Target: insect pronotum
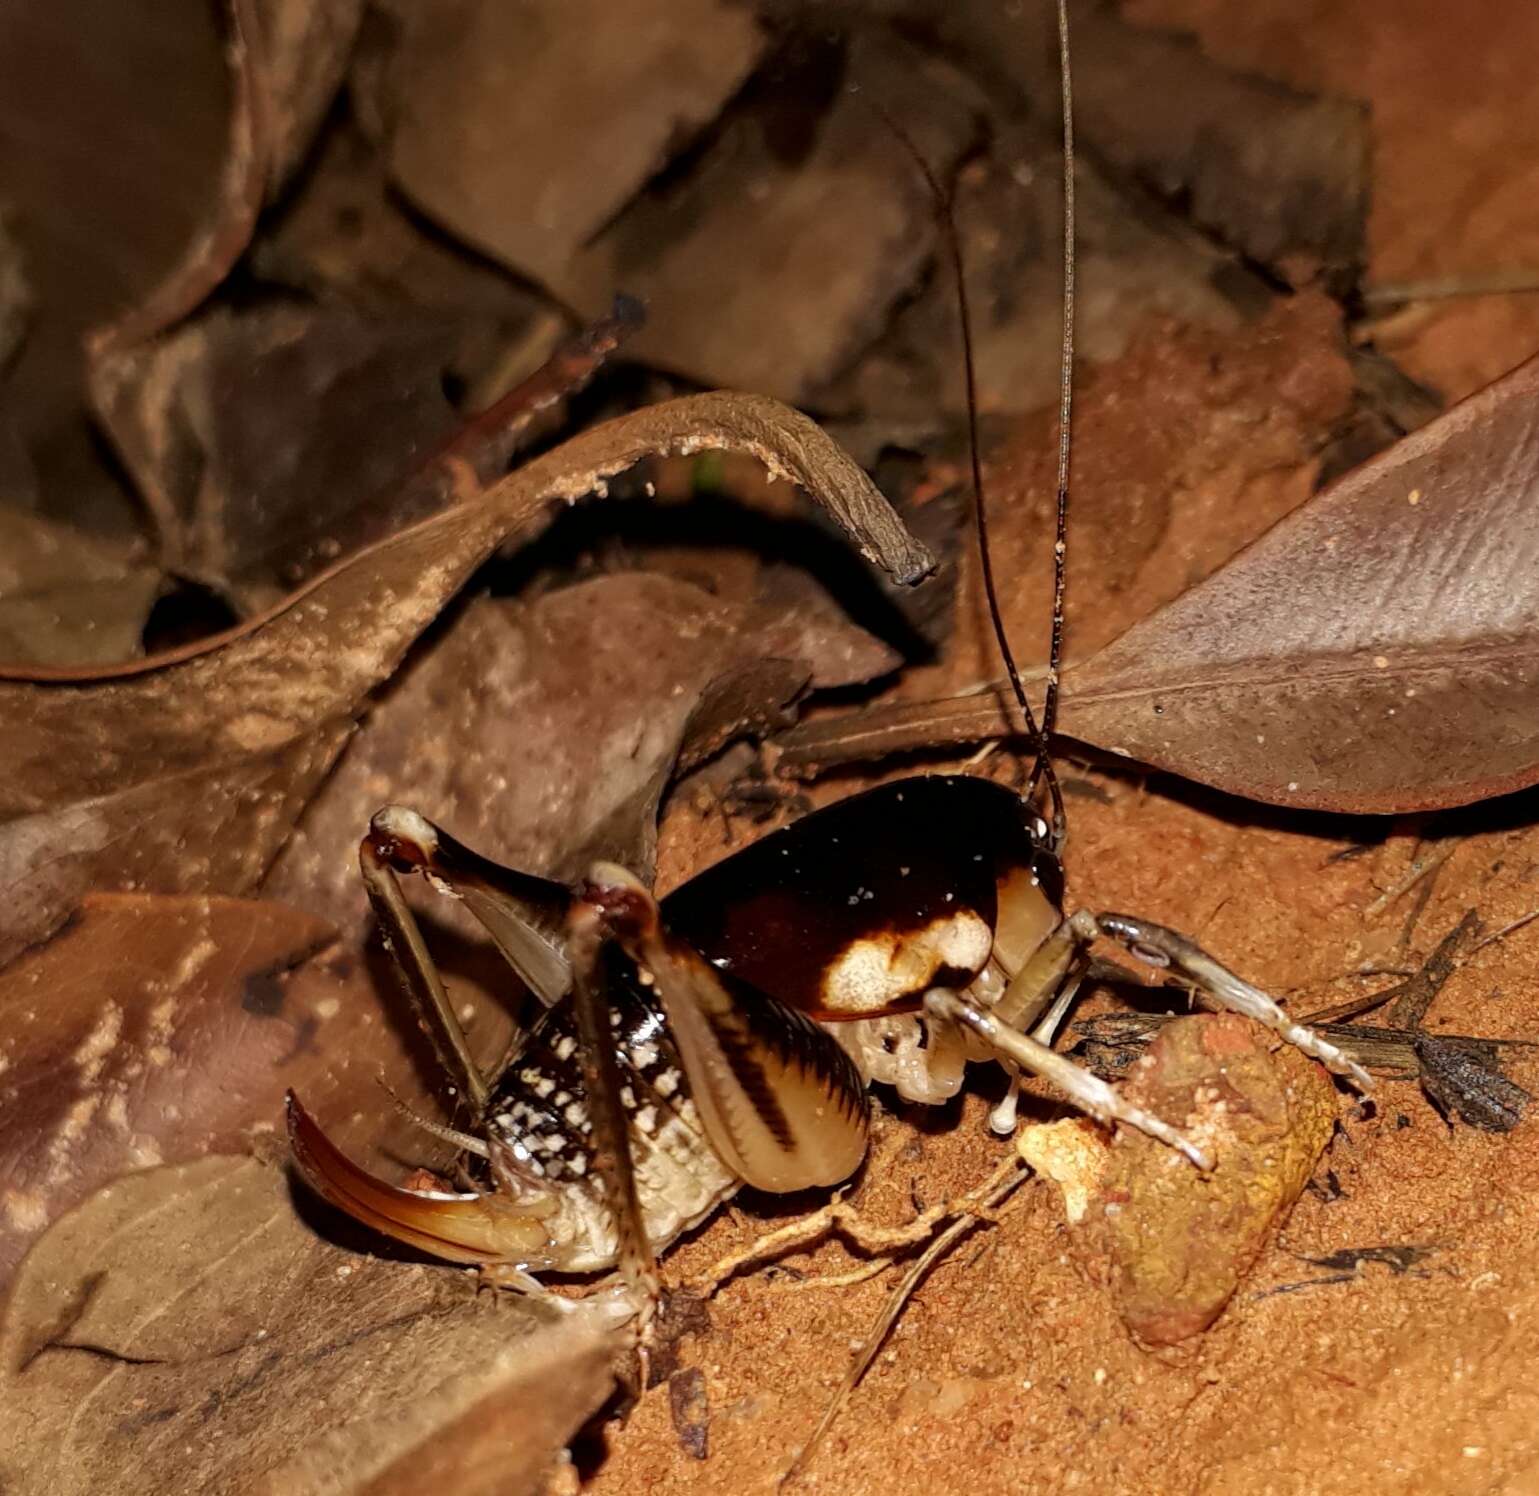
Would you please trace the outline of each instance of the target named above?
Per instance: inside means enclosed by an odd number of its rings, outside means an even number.
[[[905,1099],[939,1103],[957,1092],[969,1061],[990,1060],[1046,1078],[1093,1118],[1143,1129],[1203,1168],[1210,1162],[1192,1142],[1050,1048],[1097,938],[1111,938],[1145,961],[1172,968],[1212,1004],[1252,1016],[1363,1089],[1369,1081],[1360,1068],[1182,935],[1136,916],[1062,908],[1063,800],[1045,750],[1054,719],[1061,641],[1072,353],[1073,180],[1067,20],[1059,0],[1065,148],[1065,285],[1055,593],[1050,668],[1040,727],[1026,698],[999,615],[988,549],[965,293],[958,293],[967,352],[973,484],[987,597],[1002,656],[1037,758],[1026,796],[983,778],[939,774],[892,782],[805,817],[709,869],[660,903],[627,870],[602,863],[571,887],[492,863],[406,807],[381,809],[360,846],[363,877],[389,946],[473,1118],[462,1132],[425,1124],[464,1147],[478,1183],[464,1192],[407,1190],[376,1179],[344,1157],[293,1097],[288,1114],[295,1157],[314,1188],[363,1223],[448,1261],[490,1265],[506,1281],[536,1290],[539,1271],[592,1273],[618,1266],[645,1323],[657,1291],[656,1254],[744,1185],[780,1193],[841,1183],[867,1152],[869,1081],[891,1082]],[[547,1011],[496,1076],[479,1072],[399,883],[414,872],[466,904]],[[993,1122],[1006,1133],[1014,1126],[1014,1081]],[[1033,807],[1039,778],[1047,787],[1051,825]],[[961,288],[961,254],[947,214],[948,244]]]

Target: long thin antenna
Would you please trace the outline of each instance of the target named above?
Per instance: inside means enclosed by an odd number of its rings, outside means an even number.
[[[1062,851],[1067,829],[1062,793],[1050,758],[1049,737],[1056,719],[1064,621],[1074,339],[1075,229],[1073,117],[1067,0],[1056,0],[1063,126],[1064,266],[1054,561],[1054,589],[1048,679],[1040,728],[1021,680],[1001,613],[993,570],[980,450],[979,421],[972,322],[961,245],[950,195],[942,188],[928,162],[904,130],[874,100],[872,105],[915,163],[924,178],[939,209],[955,282],[963,348],[971,473],[983,582],[990,618],[1010,684],[1036,752],[1027,792],[1029,798],[1045,777],[1049,791],[1054,849]]]
[[[1053,776],[1048,754],[1048,740],[1056,724],[1064,623],[1075,318],[1075,202],[1073,101],[1067,0],[1057,0],[1063,151],[1063,204],[1064,258],[1055,543],[1054,588],[1049,666],[1037,760],[1029,782],[1033,790],[1044,771]],[[1061,846],[1066,827],[1060,822],[1061,799],[1055,792],[1055,841]]]

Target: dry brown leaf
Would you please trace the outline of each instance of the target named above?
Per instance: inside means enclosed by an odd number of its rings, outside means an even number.
[[[127,1170],[238,1148],[249,1134],[276,1128],[286,1088],[327,1097],[355,1149],[387,1155],[400,1146],[423,1151],[424,1137],[392,1114],[374,1080],[383,1071],[402,1098],[419,1106],[428,1093],[413,1073],[410,1034],[385,1020],[366,967],[331,944],[334,930],[321,916],[279,904],[207,897],[91,894],[58,937],[0,970],[0,1179],[0,1284],[32,1238],[94,1187]]]
[[[364,10],[364,0],[260,0],[254,17],[260,38],[260,62],[270,133],[269,194],[275,197],[306,156],[343,80]]]
[[[704,127],[750,71],[764,44],[751,14],[715,0],[630,0],[622,28],[605,0],[540,0],[514,8],[495,0],[433,0],[403,8],[404,29],[388,70],[387,96],[376,105],[390,120],[392,172],[407,195],[466,243],[549,284],[559,285],[580,253],[682,145]],[[623,280],[602,289],[605,303],[618,287],[637,289]]]
[[[9,724],[0,749],[0,839],[0,960],[53,930],[86,888],[112,886],[132,866],[136,885],[159,891],[243,892],[255,885],[342,739],[363,697],[396,668],[409,645],[496,544],[533,538],[559,510],[651,453],[719,449],[747,453],[822,501],[866,554],[902,580],[915,581],[931,564],[863,472],[806,418],[764,398],[717,394],[664,403],[594,428],[518,470],[474,500],[408,529],[336,565],[286,602],[228,634],[120,671],[14,671],[0,681],[0,716]]]
[[[1414,811],[1467,803],[1539,781],[1539,403],[1539,361],[1531,361],[1337,482],[1210,577],[1065,676],[1064,732],[1230,791],[1276,804],[1360,812]]]
[[[1539,464],[1534,412],[1539,395],[1539,361],[1531,361],[1330,486],[1201,582],[1065,673],[1060,726],[1064,733],[1130,758],[1266,803],[1345,812],[1392,813],[1438,809],[1503,794],[1539,782]],[[987,695],[876,712],[851,722],[816,724],[787,738],[790,765],[1001,735],[1007,716],[999,698]]]
[[[465,388],[464,408],[478,410],[494,401],[548,357],[567,321],[535,291],[488,261],[459,252],[443,235],[428,231],[391,187],[378,149],[351,120],[340,120],[326,132],[300,192],[252,247],[252,267],[263,282],[295,288],[323,302],[340,303],[374,317],[426,312],[455,327],[459,335],[452,372]]]
[[[26,267],[25,257],[15,232],[13,211],[0,203],[0,375],[5,372],[23,341],[33,308],[33,294]]]
[[[38,1242],[15,1280],[0,1329],[0,1482],[9,1490],[52,1493],[260,1491],[289,1496],[440,1489],[462,1492],[537,1492],[555,1455],[609,1392],[613,1345],[600,1304],[555,1321],[525,1300],[479,1295],[462,1274],[354,1256],[317,1238],[296,1215],[285,1174],[250,1158],[217,1157],[131,1175],[92,1196]]]
[[[44,516],[0,503],[0,660],[49,665],[102,665],[129,659],[139,652],[143,629],[163,580],[160,567],[148,563],[142,543],[106,540]]]
[[[361,315],[343,307],[301,306],[280,298],[235,312],[218,305],[115,359],[114,418],[135,428],[136,480],[170,510],[161,532],[164,563],[225,597],[243,617],[271,605],[339,558],[443,506],[412,501],[407,475],[460,424],[443,391],[443,376],[460,337],[447,320],[395,311],[390,317]]]
[[[947,173],[974,137],[978,94],[957,72],[884,34],[790,40],[745,84],[765,45],[749,15],[711,0],[653,0],[628,8],[626,29],[600,24],[604,6],[541,3],[517,12],[487,1],[448,0],[418,10],[393,62],[399,120],[392,141],[392,167],[405,193],[456,235],[594,316],[619,287],[647,301],[651,318],[634,346],[645,359],[698,380],[805,401],[870,341],[933,254],[934,204],[877,111],[891,113],[941,173]]]
[[[979,409],[1016,414],[1048,407],[1058,398],[1062,298],[1060,157],[1057,142],[1036,129],[1014,128],[998,119],[990,157],[967,163],[956,183],[954,212],[967,272]],[[1076,166],[1076,263],[1083,284],[1096,288],[1076,309],[1076,357],[1097,365],[1119,357],[1152,318],[1216,329],[1232,329],[1267,306],[1273,293],[1235,257],[1153,213],[1086,157]],[[820,408],[868,410],[881,429],[888,421],[910,421],[928,431],[940,416],[966,411],[965,375],[959,352],[956,286],[950,274],[933,275],[898,309],[885,333],[848,374],[818,396]]]
[[[1322,269],[1338,278],[1354,273],[1363,258],[1369,182],[1368,111],[1357,101],[1306,95],[1272,81],[1228,69],[1206,57],[1190,37],[1129,26],[1115,7],[1087,0],[1072,5],[1076,130],[1089,153],[1148,185],[1165,200],[1183,200],[1190,218],[1255,260],[1306,280]],[[934,29],[986,73],[1003,73],[1032,100],[1056,99],[1059,87],[1053,7],[956,6],[929,0],[887,0],[891,12]]]

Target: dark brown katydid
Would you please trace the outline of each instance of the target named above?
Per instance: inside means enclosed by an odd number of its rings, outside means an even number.
[[[1025,797],[990,781],[946,774],[888,783],[806,817],[715,866],[659,903],[628,871],[602,863],[572,888],[506,868],[481,857],[411,810],[392,806],[377,814],[360,850],[367,890],[413,999],[473,1116],[466,1131],[431,1127],[465,1147],[476,1187],[459,1193],[406,1190],[370,1177],[334,1147],[294,1098],[289,1130],[300,1169],[323,1196],[374,1228],[451,1261],[492,1264],[515,1283],[543,1270],[591,1272],[618,1265],[648,1303],[656,1286],[655,1255],[744,1184],[778,1193],[840,1183],[866,1154],[869,1080],[891,1081],[905,1098],[936,1103],[956,1093],[969,1060],[990,1059],[1047,1078],[1096,1119],[1139,1127],[1206,1167],[1199,1148],[1049,1047],[1098,938],[1110,937],[1147,962],[1172,968],[1211,1003],[1253,1016],[1364,1089],[1363,1071],[1181,935],[1134,916],[1062,912],[1063,805],[1047,754],[1061,644],[1072,331],[1072,275],[1066,277],[1054,630],[1041,726],[1026,697],[1000,620],[988,551],[965,294],[959,292],[968,376],[973,479],[986,597],[1011,682],[1051,805],[1051,827]],[[497,1076],[479,1074],[398,881],[413,871],[467,904],[547,1010]],[[1065,17],[1059,6],[1064,75],[1066,263],[1072,266],[1072,139]],[[961,255],[948,216],[948,244],[961,287]],[[1013,1127],[1014,1084],[995,1125]]]

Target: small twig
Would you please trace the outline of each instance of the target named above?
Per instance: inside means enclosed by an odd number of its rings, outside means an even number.
[[[1419,853],[1413,860],[1405,878],[1374,900],[1364,911],[1365,919],[1373,919],[1380,915],[1393,903],[1413,888],[1429,873],[1441,867],[1460,843],[1457,838],[1446,838],[1434,844],[1434,849],[1428,853]]]
[[[1388,1028],[1415,1027],[1458,964],[1456,958],[1459,948],[1479,926],[1476,910],[1471,909],[1441,942],[1421,969],[1392,987],[1320,1009],[1303,1016],[1300,1021],[1311,1026],[1338,1024],[1391,1002],[1395,1004],[1389,1016]],[[1416,1016],[1408,1022],[1399,1015],[1411,1012],[1414,1008]]]
[[[1409,1029],[1418,1029],[1431,1004],[1458,964],[1456,958],[1460,947],[1478,932],[1480,923],[1476,909],[1466,911],[1459,923],[1439,944],[1421,970],[1407,981],[1388,1014],[1388,1026]]]
[[[1362,294],[1365,307],[1371,310],[1381,310],[1413,302],[1539,292],[1539,269],[1520,268],[1511,270],[1477,273],[1395,283],[1391,282],[1365,288]]]
[[[1508,924],[1487,935],[1469,947],[1465,954],[1465,958],[1490,945],[1496,943],[1539,918],[1539,908],[1514,920]]]
[[[883,1309],[841,1385],[829,1403],[812,1434],[780,1481],[782,1488],[794,1481],[804,1470],[850,1396],[870,1366],[916,1288],[933,1267],[964,1236],[988,1219],[983,1213],[965,1213],[943,1231],[913,1263]],[[980,1212],[996,1209],[1028,1175],[1030,1171],[1012,1157],[983,1185],[979,1208]]]
[[[829,1289],[856,1285],[880,1274],[892,1266],[895,1260],[889,1256],[879,1256],[843,1273],[822,1275],[815,1277],[800,1277],[788,1282],[775,1285],[775,1291],[788,1293],[817,1289]]]

